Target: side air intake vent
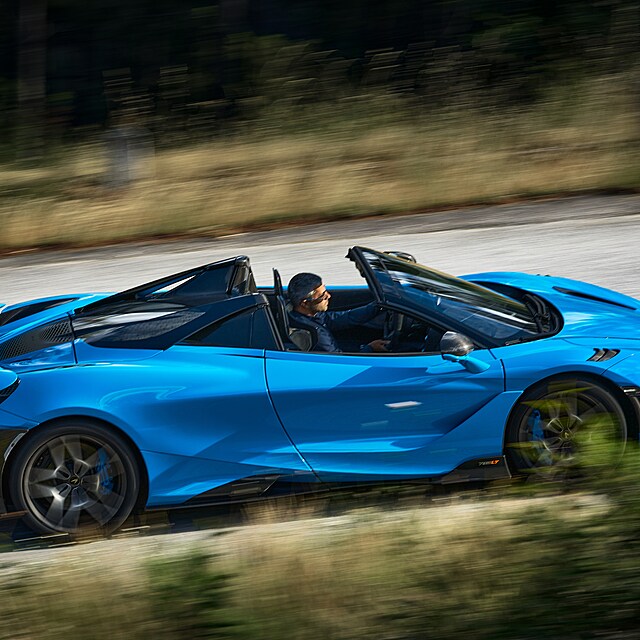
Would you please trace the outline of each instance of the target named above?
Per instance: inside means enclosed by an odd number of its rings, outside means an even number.
[[[600,349],[594,349],[595,353],[588,359],[588,361],[601,362],[609,360],[615,357],[621,351],[618,349],[614,349],[602,348]]]
[[[19,384],[19,379],[14,381],[11,385],[1,390],[0,391],[0,404],[6,400],[17,388]]]
[[[10,339],[0,345],[0,360],[11,360],[26,354],[44,349],[53,346],[73,341],[73,336],[70,321],[66,319],[36,328],[23,334]]]
[[[587,293],[558,286],[554,286],[553,289],[561,293],[584,299],[600,302],[632,310],[636,310],[634,307],[623,303]]]

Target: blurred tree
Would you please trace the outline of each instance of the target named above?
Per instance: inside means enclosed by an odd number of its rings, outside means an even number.
[[[20,0],[18,48],[17,133],[17,152],[20,159],[29,160],[38,158],[42,155],[44,140],[46,82],[47,22],[47,7],[46,0]]]
[[[249,0],[219,0],[219,6],[220,10],[221,22],[226,33],[233,33],[246,31],[248,23],[249,11]]]
[[[478,95],[497,104],[536,100],[550,84],[566,83],[569,77],[629,69],[638,63],[640,16],[639,0],[361,0],[138,0],[134,3],[123,0],[5,0],[0,6],[0,125],[14,128],[21,157],[39,156],[45,136],[61,137],[78,126],[105,126],[111,111],[134,104],[149,128],[170,139],[171,132],[220,131],[222,122],[252,118],[273,101],[324,100],[354,90],[400,92],[417,96],[426,105],[443,100],[475,100]],[[121,71],[127,70],[128,94],[116,93],[104,82]]]

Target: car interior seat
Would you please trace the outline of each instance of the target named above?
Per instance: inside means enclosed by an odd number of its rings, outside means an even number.
[[[314,343],[314,338],[309,330],[297,328],[292,328],[289,323],[287,303],[285,299],[281,278],[279,272],[274,267],[273,271],[274,281],[274,303],[272,307],[277,326],[286,348],[291,348],[302,351],[309,351]]]

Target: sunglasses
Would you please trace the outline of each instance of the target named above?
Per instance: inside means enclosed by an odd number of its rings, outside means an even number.
[[[309,304],[317,304],[329,298],[330,296],[328,290],[325,290],[322,295],[316,298],[306,298],[303,300]]]

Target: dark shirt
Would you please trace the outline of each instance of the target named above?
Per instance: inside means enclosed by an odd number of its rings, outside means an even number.
[[[333,332],[363,325],[372,320],[380,313],[380,308],[376,302],[364,306],[344,311],[336,311],[320,312],[312,316],[302,314],[294,310],[289,312],[290,327],[310,330],[313,339],[317,336],[315,343],[311,346],[311,351],[318,351],[342,353],[334,337]],[[373,352],[372,348],[368,344],[360,347],[360,352]]]

